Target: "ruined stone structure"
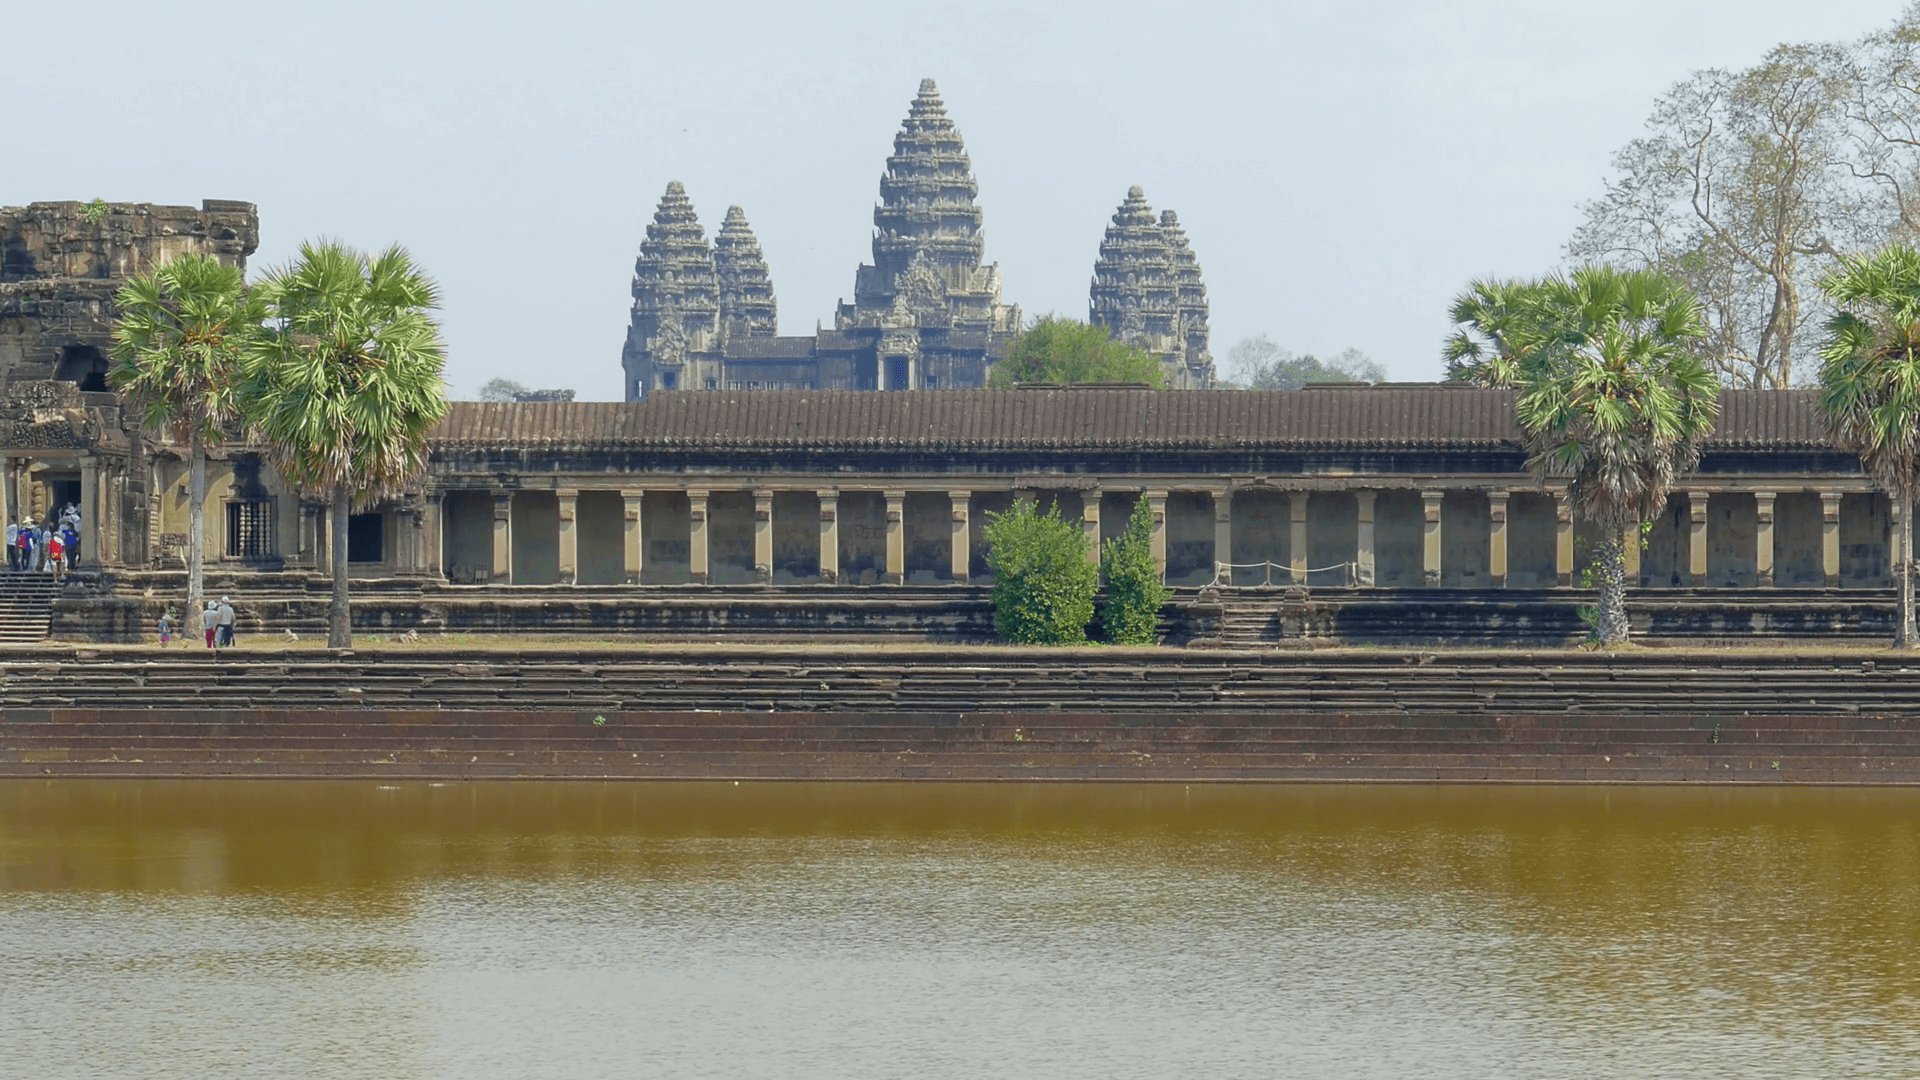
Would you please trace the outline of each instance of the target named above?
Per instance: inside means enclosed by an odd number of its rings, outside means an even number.
[[[985,264],[982,210],[975,203],[978,187],[961,137],[931,80],[923,81],[889,155],[874,216],[873,261],[856,270],[853,301],[838,304],[831,328],[803,337],[778,337],[775,292],[760,247],[740,206],[732,206],[710,247],[681,183],[672,182],[661,200],[636,264],[631,322],[622,358],[626,401],[638,400],[657,390],[892,390],[979,387],[1021,326],[1020,308],[1003,303],[998,264]]]
[[[0,209],[0,489],[0,511],[10,519],[43,518],[70,503],[82,507],[82,561],[92,565],[143,567],[181,556],[186,521],[185,466],[181,450],[142,430],[106,386],[116,293],[131,275],[146,273],[183,254],[207,254],[242,268],[259,243],[258,213],[250,203],[208,200],[199,208],[147,204],[54,202]],[[208,532],[211,539],[230,531],[235,549],[253,553],[261,565],[281,566],[302,544],[294,528],[302,519],[299,504],[247,448],[218,449],[209,467]]]
[[[1209,348],[1208,303],[1199,265],[1174,211],[1165,211],[1156,218],[1141,187],[1134,186],[1117,209],[1101,243],[1090,290],[1089,321],[1108,328],[1117,339],[1158,357],[1169,389],[1199,389],[1213,385],[1214,367]]]

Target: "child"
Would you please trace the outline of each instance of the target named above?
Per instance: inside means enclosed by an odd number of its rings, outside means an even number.
[[[161,647],[166,648],[170,646],[173,629],[176,619],[175,609],[169,607],[158,620],[158,634]]]

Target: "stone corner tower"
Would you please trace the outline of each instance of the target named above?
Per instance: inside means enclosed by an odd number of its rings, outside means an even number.
[[[631,320],[622,358],[626,401],[639,400],[655,389],[693,389],[720,377],[718,352],[721,338],[721,292],[714,254],[682,183],[673,180],[662,197],[640,248],[633,277]]]
[[[771,338],[777,335],[777,304],[768,268],[757,240],[741,207],[735,205],[728,208],[723,224],[714,240],[714,261],[717,274],[722,332],[726,338]]]
[[[1198,262],[1173,210],[1156,216],[1139,186],[1133,186],[1116,211],[1100,245],[1090,290],[1089,321],[1107,327],[1115,338],[1158,357],[1170,388],[1197,389],[1212,385],[1215,373],[1208,342],[1208,301]]]

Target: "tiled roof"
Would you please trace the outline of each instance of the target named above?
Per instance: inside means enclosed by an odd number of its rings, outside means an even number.
[[[708,391],[661,392],[635,403],[455,403],[430,438],[435,446],[757,447],[1078,448],[1509,448],[1517,445],[1510,392],[1434,386],[1385,387],[1275,392],[1225,390],[1173,391],[1101,388],[890,392]],[[1826,445],[1811,391],[1727,391],[1722,398],[1722,420],[1713,442],[1727,448],[1789,448]]]

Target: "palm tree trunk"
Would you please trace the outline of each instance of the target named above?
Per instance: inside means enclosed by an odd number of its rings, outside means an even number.
[[[1897,647],[1911,648],[1920,642],[1920,633],[1916,633],[1916,622],[1913,583],[1913,505],[1910,500],[1902,509],[1898,534],[1898,547],[1899,573],[1897,583],[1899,590],[1899,626],[1896,642]]]
[[[328,648],[333,649],[352,648],[348,575],[348,522],[351,506],[351,500],[346,488],[342,486],[334,489],[329,526],[329,541],[332,583],[329,613]]]
[[[1621,530],[1604,530],[1596,552],[1598,570],[1600,575],[1596,633],[1602,645],[1624,644],[1630,635],[1625,605],[1625,551]]]
[[[206,492],[206,449],[203,436],[196,422],[189,439],[189,514],[186,562],[188,581],[187,613],[190,626],[198,627],[198,617],[203,605],[204,507]]]

